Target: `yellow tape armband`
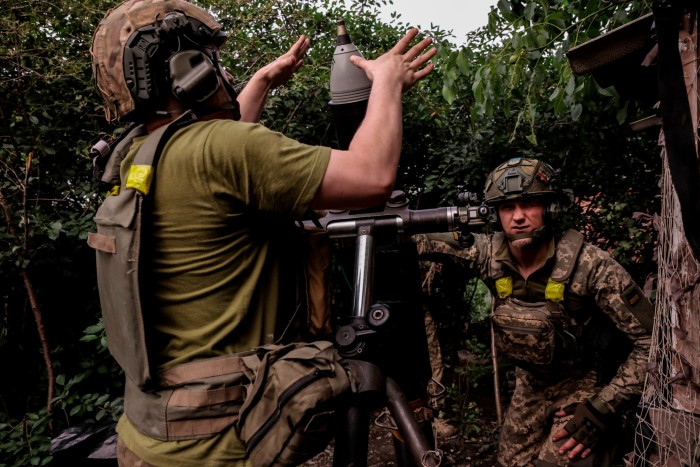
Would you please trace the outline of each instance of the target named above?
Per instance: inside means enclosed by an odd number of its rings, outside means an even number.
[[[495,285],[498,296],[502,299],[506,298],[512,294],[513,288],[513,284],[512,277],[508,276],[507,277],[503,277],[496,280]]]
[[[149,191],[153,175],[153,167],[149,165],[131,165],[126,183],[126,187],[138,190],[145,195],[147,195]]]
[[[565,286],[566,284],[562,282],[557,282],[549,278],[545,290],[545,298],[550,301],[557,302],[563,301],[564,297]]]
[[[108,191],[107,195],[110,196],[115,196],[119,195],[120,191],[120,187],[119,185],[115,185]]]

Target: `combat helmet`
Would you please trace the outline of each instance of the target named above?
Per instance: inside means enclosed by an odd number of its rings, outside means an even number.
[[[492,171],[487,178],[484,190],[484,203],[492,207],[496,207],[503,202],[517,200],[540,200],[544,206],[545,221],[556,219],[559,215],[567,210],[572,200],[571,191],[562,189],[560,185],[561,178],[559,170],[555,170],[551,165],[538,159],[517,157],[509,160],[501,164]]]
[[[231,96],[231,107],[237,107],[235,93],[220,65],[218,50],[228,37],[221,30],[221,25],[207,11],[184,0],[128,0],[108,11],[96,29],[91,48],[93,74],[97,88],[104,101],[107,121],[140,120],[143,116],[161,109],[167,98],[173,95],[190,108],[195,108],[216,92],[222,83]]]

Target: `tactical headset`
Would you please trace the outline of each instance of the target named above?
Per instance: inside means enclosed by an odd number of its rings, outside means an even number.
[[[196,110],[223,85],[231,97],[232,105],[226,109],[234,110],[234,118],[239,120],[240,114],[235,92],[219,61],[218,48],[226,39],[226,34],[211,29],[198,20],[178,11],[166,13],[163,19],[138,29],[131,35],[125,45],[123,62],[125,79],[129,91],[142,114],[150,109],[160,110],[171,93],[187,107]]]

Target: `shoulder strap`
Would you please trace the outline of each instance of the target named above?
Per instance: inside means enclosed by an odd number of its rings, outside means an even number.
[[[111,144],[109,153],[105,156],[96,156],[93,160],[93,168],[96,178],[101,182],[111,187],[116,185],[120,185],[120,169],[121,163],[128,152],[130,148],[134,138],[145,135],[147,133],[145,125],[138,125],[127,128],[119,138]]]
[[[491,238],[489,247],[490,249],[489,253],[490,261],[489,259],[488,275],[489,279],[496,281],[498,279],[502,277],[504,273],[502,264],[498,261],[495,260],[495,254],[502,246],[505,241],[505,234],[500,231],[494,233]]]
[[[196,120],[195,114],[190,111],[188,111],[173,121],[166,125],[160,127],[150,134],[139,149],[130,168],[128,176],[124,184],[125,188],[133,188],[145,195],[149,192],[151,183],[155,173],[155,168],[165,145],[173,134],[178,130],[192,123]]]
[[[580,252],[583,245],[583,236],[580,232],[573,230],[567,230],[557,244],[555,254],[555,263],[551,274],[545,289],[545,297],[548,303],[556,304],[564,300],[566,286],[576,264]]]
[[[175,120],[166,125],[160,127],[150,134],[148,139],[142,145],[134,160],[134,164],[156,166],[161,153],[165,145],[171,136],[178,130],[196,121],[196,116],[192,111],[187,111]]]
[[[94,216],[98,232],[90,232],[87,243],[97,251],[96,264],[100,299],[105,326],[110,345],[110,351],[130,379],[139,387],[145,387],[151,378],[139,285],[139,267],[143,205],[153,174],[153,169],[168,138],[179,128],[195,121],[194,115],[186,114],[176,120],[152,133],[138,150],[135,161],[131,168],[127,185],[108,195]]]
[[[584,240],[583,235],[579,232],[575,230],[567,230],[557,245],[555,253],[555,264],[551,275],[551,279],[556,282],[568,282],[571,275],[576,264],[577,259],[582,248]]]

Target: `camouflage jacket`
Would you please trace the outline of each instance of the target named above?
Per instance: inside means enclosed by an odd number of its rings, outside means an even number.
[[[625,269],[607,253],[588,243],[584,242],[567,283],[564,295],[564,307],[572,319],[584,326],[591,322],[595,316],[606,316],[631,342],[631,350],[612,377],[599,391],[599,397],[614,409],[642,391],[651,339],[651,327],[653,319],[653,307]],[[507,275],[512,277],[512,297],[527,302],[545,302],[544,291],[555,264],[555,255],[566,255],[567,251],[558,251],[559,239],[550,239],[546,262],[525,280],[514,266],[506,239],[501,232],[492,235],[474,234],[473,246],[463,249],[450,232],[441,234],[417,235],[413,237],[421,259],[443,262],[453,261],[467,266],[486,283],[492,293],[496,296],[495,283],[499,277]]]

